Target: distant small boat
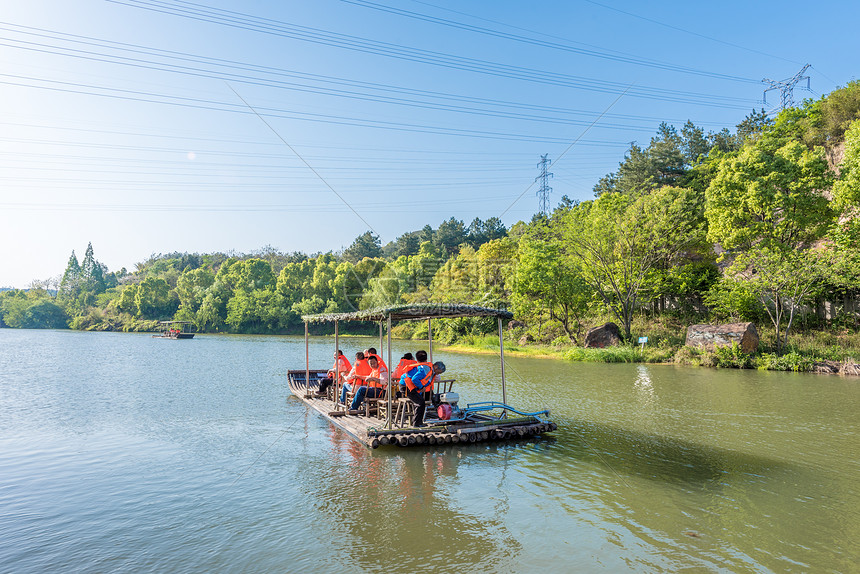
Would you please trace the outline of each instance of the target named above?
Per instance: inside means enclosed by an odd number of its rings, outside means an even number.
[[[180,339],[192,339],[196,333],[190,332],[190,329],[183,330],[183,325],[189,325],[193,327],[195,323],[191,321],[162,321],[159,323],[162,327],[162,332],[151,336],[155,338]]]

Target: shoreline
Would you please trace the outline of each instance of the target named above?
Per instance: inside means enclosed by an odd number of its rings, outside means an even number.
[[[524,351],[517,348],[505,349],[505,354],[510,356],[558,360],[573,362],[599,362],[610,363],[617,362],[714,368],[730,368],[796,372],[804,372],[814,374],[842,375],[851,377],[860,376],[860,363],[848,360],[838,361],[823,359],[810,359],[805,363],[793,363],[787,368],[776,368],[753,364],[756,354],[747,356],[745,364],[707,364],[709,359],[718,354],[714,352],[682,347],[674,351],[670,360],[648,360],[647,356],[632,347],[619,347],[603,349],[583,349],[577,358],[567,356],[570,350],[548,350]],[[497,352],[485,347],[459,344],[438,347],[447,352],[478,355],[499,354]],[[693,360],[675,360],[676,355],[683,350],[687,350],[690,355],[698,354],[705,359],[701,361]],[[619,356],[613,349],[622,349],[622,360],[618,360]],[[771,356],[767,353],[760,353],[758,357]],[[798,368],[805,365],[809,368]]]

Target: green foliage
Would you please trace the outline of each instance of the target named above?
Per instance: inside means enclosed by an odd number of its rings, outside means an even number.
[[[581,334],[583,317],[593,299],[594,292],[582,276],[577,265],[577,260],[565,251],[563,243],[558,237],[525,236],[520,242],[519,263],[516,272],[516,282],[512,299],[516,311],[526,315],[536,309],[548,310],[550,320],[558,321],[564,332],[567,341],[576,343]]]
[[[752,355],[743,352],[737,342],[732,342],[731,346],[725,345],[716,346],[713,353],[715,358],[715,366],[722,368],[738,368],[742,369],[751,368],[754,364],[754,360]]]
[[[26,292],[22,290],[11,290],[0,293],[0,323],[13,328],[44,329],[62,329],[68,327],[69,318],[63,308],[59,305],[45,292]]]
[[[704,300],[718,319],[734,322],[748,321],[759,322],[766,319],[766,314],[761,303],[751,285],[743,281],[724,276],[712,286],[705,296]]]
[[[853,122],[860,118],[860,81],[849,82],[845,87],[836,90],[814,102],[807,101],[804,106],[795,116],[800,138],[807,146],[824,145],[832,147],[842,140],[845,133]]]
[[[597,349],[576,347],[568,350],[563,355],[566,360],[580,362],[626,363],[631,363],[642,362],[643,357],[638,348],[631,346],[617,346]]]
[[[134,301],[137,309],[137,316],[146,319],[166,319],[172,316],[176,309],[174,301],[170,296],[170,291],[168,283],[164,279],[151,277],[147,277],[138,286]]]
[[[381,257],[383,253],[379,236],[370,231],[367,231],[357,237],[354,241],[343,253],[343,258],[348,261],[354,263],[366,258],[376,258]]]
[[[843,162],[840,166],[840,175],[838,180],[834,183],[833,190],[834,205],[839,212],[850,218],[857,218],[860,214],[860,121],[854,121],[845,134],[845,145]]]
[[[781,249],[794,249],[806,247],[823,235],[832,219],[832,212],[828,201],[821,193],[831,182],[829,170],[821,148],[812,152],[796,141],[783,141],[778,138],[763,137],[748,145],[736,156],[723,156],[716,176],[707,189],[705,215],[708,221],[708,238],[726,249],[750,249],[756,246]]]
[[[783,354],[762,353],[758,359],[758,368],[762,370],[788,371],[799,372],[807,372],[811,370],[814,363],[814,359],[808,356],[802,355],[795,351],[791,351]]]
[[[621,323],[626,337],[630,338],[630,327],[636,307],[643,301],[649,301],[658,293],[662,278],[662,271],[675,265],[702,243],[704,233],[701,197],[690,189],[664,187],[650,193],[636,197],[618,194],[604,195],[592,202],[583,203],[565,213],[562,238],[578,268],[580,275]]]
[[[437,246],[444,252],[446,256],[450,256],[459,252],[460,245],[466,241],[467,237],[467,233],[464,222],[452,217],[450,219],[440,224],[436,231],[434,240]]]

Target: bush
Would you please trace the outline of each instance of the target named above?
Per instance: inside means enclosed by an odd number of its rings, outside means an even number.
[[[739,368],[744,369],[752,367],[754,363],[753,356],[743,352],[737,342],[733,342],[731,346],[716,346],[714,350],[714,355],[716,366],[722,368]]]
[[[758,368],[764,370],[788,371],[799,372],[807,372],[811,370],[814,362],[813,358],[804,356],[794,351],[780,355],[773,354],[771,353],[762,353],[758,360]]]

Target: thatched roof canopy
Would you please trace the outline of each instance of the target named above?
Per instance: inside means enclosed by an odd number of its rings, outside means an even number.
[[[513,314],[507,310],[488,308],[473,305],[459,304],[447,304],[443,303],[435,304],[407,305],[377,308],[347,313],[339,313],[308,315],[303,315],[302,320],[309,322],[361,321],[382,321],[390,317],[392,321],[443,318],[485,317],[495,317],[505,319],[513,319]]]

